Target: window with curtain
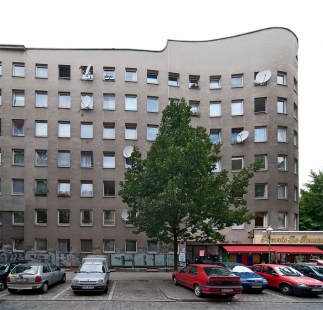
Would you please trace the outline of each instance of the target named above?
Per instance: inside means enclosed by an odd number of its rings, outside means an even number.
[[[24,195],[24,180],[22,179],[13,179],[12,182],[12,195]]]
[[[45,121],[36,121],[35,128],[35,135],[39,137],[47,137],[47,122]]]
[[[135,139],[137,139],[137,127],[134,125],[126,125],[125,132],[125,139],[137,140]]]
[[[81,167],[84,168],[92,168],[93,166],[93,152],[81,152]]]
[[[58,125],[58,137],[69,138],[70,136],[70,123],[68,122],[59,122]]]
[[[70,108],[70,93],[59,93],[59,100],[58,107],[61,108]]]
[[[115,94],[104,94],[103,97],[103,109],[106,110],[115,110]]]
[[[254,132],[255,136],[254,135],[255,142],[265,142],[267,140],[266,127],[256,127]]]
[[[115,154],[113,153],[104,153],[103,156],[103,168],[115,168]]]
[[[158,98],[154,97],[148,97],[147,100],[147,111],[150,112],[158,112]]]
[[[241,100],[237,101],[232,101],[231,106],[231,114],[232,116],[239,115],[243,115],[243,101]]]
[[[93,138],[93,124],[91,123],[81,123],[81,138]]]
[[[278,127],[278,142],[287,142],[287,129],[284,127]]]
[[[115,139],[115,125],[113,124],[104,124],[103,129],[103,139]]]
[[[137,111],[137,96],[131,95],[126,95],[125,100],[125,110],[128,110]]]
[[[13,159],[12,164],[15,165],[23,166],[24,164],[24,150],[13,150],[12,153]]]
[[[24,136],[24,120],[13,120],[12,123],[13,121],[12,135],[15,136]]]
[[[210,117],[216,117],[221,116],[221,102],[210,102]]]
[[[48,99],[47,92],[37,92],[36,95],[36,107],[47,107],[48,105]]]
[[[70,165],[70,151],[58,151],[58,166],[61,167],[69,167]]]

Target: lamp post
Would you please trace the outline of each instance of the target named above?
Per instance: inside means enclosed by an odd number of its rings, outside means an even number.
[[[270,263],[271,254],[270,251],[270,246],[271,234],[273,230],[274,229],[270,226],[268,226],[266,230],[266,231],[268,238],[268,263]]]

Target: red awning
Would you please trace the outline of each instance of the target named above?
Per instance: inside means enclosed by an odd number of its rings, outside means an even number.
[[[242,246],[230,245],[226,245],[222,247],[228,252],[230,253],[234,253],[249,254],[254,253],[268,253],[268,245],[248,245]],[[274,251],[271,246],[271,252],[275,252]]]

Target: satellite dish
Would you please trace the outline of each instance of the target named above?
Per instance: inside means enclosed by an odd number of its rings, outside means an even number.
[[[271,76],[271,71],[268,69],[261,71],[256,75],[256,82],[260,84],[266,83],[270,78]]]
[[[247,131],[244,131],[240,132],[237,136],[237,142],[240,143],[241,143],[245,140],[246,140],[249,135],[249,132]]]
[[[88,76],[90,71],[91,65],[91,64],[90,62],[86,69],[85,74],[87,76]]]
[[[91,101],[91,97],[86,95],[85,97],[84,95],[81,101],[84,108],[89,108]]]
[[[131,146],[126,146],[123,151],[123,154],[125,158],[129,158],[131,155],[133,151],[133,147]]]
[[[129,215],[128,214],[128,209],[127,211],[126,209],[122,211],[121,216],[122,220],[126,222],[128,219]]]

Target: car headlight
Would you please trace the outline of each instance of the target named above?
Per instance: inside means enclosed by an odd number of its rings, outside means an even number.
[[[100,280],[99,278],[98,283],[103,283],[104,282],[101,278]]]
[[[303,283],[298,283],[298,286],[301,287],[306,287],[307,285]]]
[[[248,281],[244,279],[240,279],[241,282],[246,282]]]
[[[267,284],[267,280],[264,279],[263,282],[265,284]]]
[[[74,280],[73,278],[72,283],[77,284],[75,283],[79,283],[79,280],[75,279]]]

